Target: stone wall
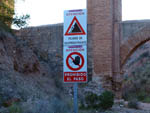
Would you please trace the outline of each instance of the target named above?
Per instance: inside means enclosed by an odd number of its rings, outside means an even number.
[[[121,0],[88,0],[88,22],[91,26],[92,30],[91,37],[92,35],[93,45],[93,80],[96,82],[101,83],[104,88],[116,90],[117,89],[119,89],[115,87],[121,87],[117,85],[118,86],[112,87],[113,81],[115,85],[117,81],[118,82],[120,82],[120,50],[119,46],[120,42],[120,31],[119,33],[120,28],[119,24],[121,20]]]
[[[93,48],[93,61],[94,67],[93,72],[94,70],[94,74],[96,77],[105,76],[112,76],[112,40],[112,13],[111,1],[102,0],[98,0],[92,1],[93,0],[88,0],[88,23],[91,24],[92,28],[92,32]]]
[[[123,41],[129,40],[127,39],[132,36],[136,33],[140,31],[147,26],[150,25],[150,20],[133,20],[131,21],[122,21],[121,24],[122,33],[120,34],[122,34],[121,38],[122,36],[121,42],[122,40],[122,44],[123,42]]]
[[[50,25],[35,27],[33,27],[22,29],[18,31],[16,31],[16,34],[18,38],[18,40],[22,40],[25,41],[29,48],[33,50],[33,52],[37,55],[39,59],[45,62],[48,62],[49,66],[53,72],[61,72],[62,75],[63,69],[63,24],[57,24],[55,25]],[[92,47],[91,32],[91,28],[89,24],[88,27],[88,63],[88,78],[91,79],[92,73]],[[63,78],[63,75],[62,76]]]
[[[135,52],[137,48],[138,48],[145,43],[150,40],[150,21],[148,20],[143,20],[139,21],[126,21],[121,23],[122,35],[122,37],[120,47],[120,55],[121,69],[123,66],[131,55]]]

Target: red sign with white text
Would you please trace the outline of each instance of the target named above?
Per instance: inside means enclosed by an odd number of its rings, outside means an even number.
[[[86,82],[87,80],[87,73],[85,72],[64,72],[64,82]]]

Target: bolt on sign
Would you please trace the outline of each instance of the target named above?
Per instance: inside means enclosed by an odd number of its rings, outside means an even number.
[[[63,47],[64,45],[63,52],[63,60],[64,68],[63,66],[64,76],[64,82],[67,83],[78,83],[87,82],[87,14],[85,9],[80,9],[82,10],[68,10],[64,11],[64,34]]]

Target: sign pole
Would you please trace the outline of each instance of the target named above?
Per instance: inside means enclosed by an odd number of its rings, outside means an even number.
[[[78,95],[77,97],[78,93],[78,83],[74,83],[74,113],[78,113]]]

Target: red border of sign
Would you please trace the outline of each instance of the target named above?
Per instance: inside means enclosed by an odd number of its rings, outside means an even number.
[[[77,71],[81,69],[83,67],[84,63],[84,58],[81,54],[77,52],[72,52],[74,53],[69,54],[66,59],[66,64],[69,69],[73,71]],[[73,59],[72,58],[72,55],[76,55],[80,56],[82,61],[81,66],[80,64],[78,68],[74,68],[70,66],[69,62],[69,58]]]
[[[73,18],[73,19],[66,32],[65,35],[70,35],[68,36],[73,35],[86,35],[86,34],[84,30],[78,20],[76,16]],[[80,33],[69,33],[69,31],[71,28],[74,22],[75,21],[76,21],[80,28],[82,32]]]

